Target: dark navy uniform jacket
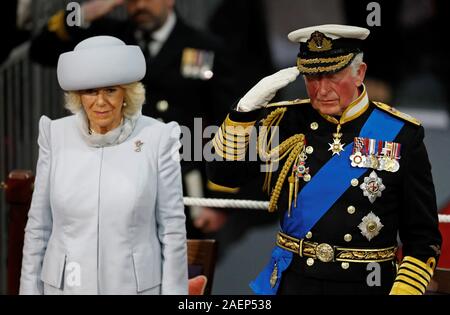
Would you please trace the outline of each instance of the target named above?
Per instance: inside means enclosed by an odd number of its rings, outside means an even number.
[[[424,129],[417,120],[399,112],[384,104],[371,102],[362,104],[353,119],[343,124],[341,130],[342,135],[341,142],[347,144],[352,143],[375,108],[385,112],[397,119],[401,120],[405,123],[393,141],[401,144],[399,171],[393,172],[368,168],[361,177],[357,178],[354,182],[311,229],[307,236],[309,241],[350,248],[379,249],[397,245],[399,236],[401,241],[403,254],[425,262],[431,257],[438,258],[441,239],[439,231],[435,193],[431,172],[431,167],[424,143]],[[214,141],[225,142],[227,146],[221,149],[215,148],[216,160],[207,164],[208,179],[218,185],[233,188],[238,187],[257,174],[264,163],[259,158],[255,161],[248,161],[250,153],[256,142],[251,140],[257,135],[248,131],[246,138],[235,136],[234,143],[231,135],[224,131],[226,126],[258,127],[274,111],[285,111],[278,123],[279,143],[296,134],[304,134],[308,153],[306,163],[312,178],[332,156],[330,148],[337,125],[331,122],[314,110],[308,100],[293,101],[270,104],[266,109],[249,112],[239,112],[232,110],[222,126],[222,132],[217,134]],[[312,265],[307,265],[307,259],[295,254],[288,271],[294,271],[305,277],[336,281],[365,281],[368,273],[366,263],[351,263],[344,269],[340,263],[315,261]],[[373,170],[381,180],[386,189],[372,204],[364,194],[360,186]],[[364,236],[358,226],[369,212],[375,213],[383,226],[378,234],[370,240]],[[289,183],[286,176],[277,205],[282,227],[288,207]],[[396,273],[395,263],[389,261],[381,263],[382,280],[391,287]],[[272,191],[285,161],[286,157],[273,174],[270,187]],[[226,151],[238,161],[223,161]],[[242,147],[246,144],[246,159],[242,161]],[[300,180],[299,192],[307,182]],[[262,184],[254,189],[262,189]]]

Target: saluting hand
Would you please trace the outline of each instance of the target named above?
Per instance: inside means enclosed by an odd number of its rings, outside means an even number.
[[[86,2],[82,4],[82,12],[84,21],[88,23],[92,22],[106,15],[112,11],[116,7],[123,4],[125,0],[92,0]]]
[[[299,70],[295,67],[291,67],[279,71],[271,75],[264,78],[256,84],[253,88],[248,91],[245,95],[239,102],[237,108],[238,111],[245,112],[252,111],[266,106],[275,95],[278,90],[286,86],[290,83],[296,80],[296,79],[299,74]]]

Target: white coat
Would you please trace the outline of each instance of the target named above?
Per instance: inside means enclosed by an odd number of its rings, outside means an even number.
[[[88,144],[79,129],[76,115],[52,121],[43,115],[39,125],[39,157],[34,192],[26,228],[20,288],[20,294],[188,294],[185,221],[180,168],[178,156],[180,130],[176,123],[164,124],[150,117],[139,116],[134,128],[123,142],[114,145],[95,147]]]

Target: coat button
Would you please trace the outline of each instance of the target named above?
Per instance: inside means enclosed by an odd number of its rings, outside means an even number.
[[[317,122],[313,122],[310,124],[310,128],[313,130],[317,130],[319,126]]]
[[[346,234],[344,235],[344,239],[346,242],[350,242],[352,239],[352,235],[350,234]]]
[[[312,232],[308,231],[310,232],[307,232],[306,237],[307,239],[311,239],[312,237]]]
[[[306,182],[309,182],[311,179],[311,175],[310,174],[306,174],[303,176],[303,180]]]
[[[354,187],[358,186],[359,182],[358,179],[354,178],[351,180],[351,185]]]
[[[160,112],[165,112],[167,111],[169,107],[169,103],[165,100],[162,100],[158,101],[156,105],[156,109]]]
[[[306,149],[306,153],[308,154],[312,154],[314,150],[312,146],[307,146]]]
[[[342,269],[346,270],[347,269],[349,268],[349,263],[347,262],[342,262],[341,265]]]
[[[309,266],[313,266],[314,264],[314,259],[312,258],[308,258],[306,262],[307,265]]]
[[[350,214],[354,214],[356,210],[357,209],[353,206],[349,206],[347,209],[347,212]]]

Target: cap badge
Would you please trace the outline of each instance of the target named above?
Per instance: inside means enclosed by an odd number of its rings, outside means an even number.
[[[316,31],[311,34],[311,38],[307,41],[309,50],[315,52],[327,51],[332,49],[332,42],[330,38],[328,38],[322,33],[318,31]]]

